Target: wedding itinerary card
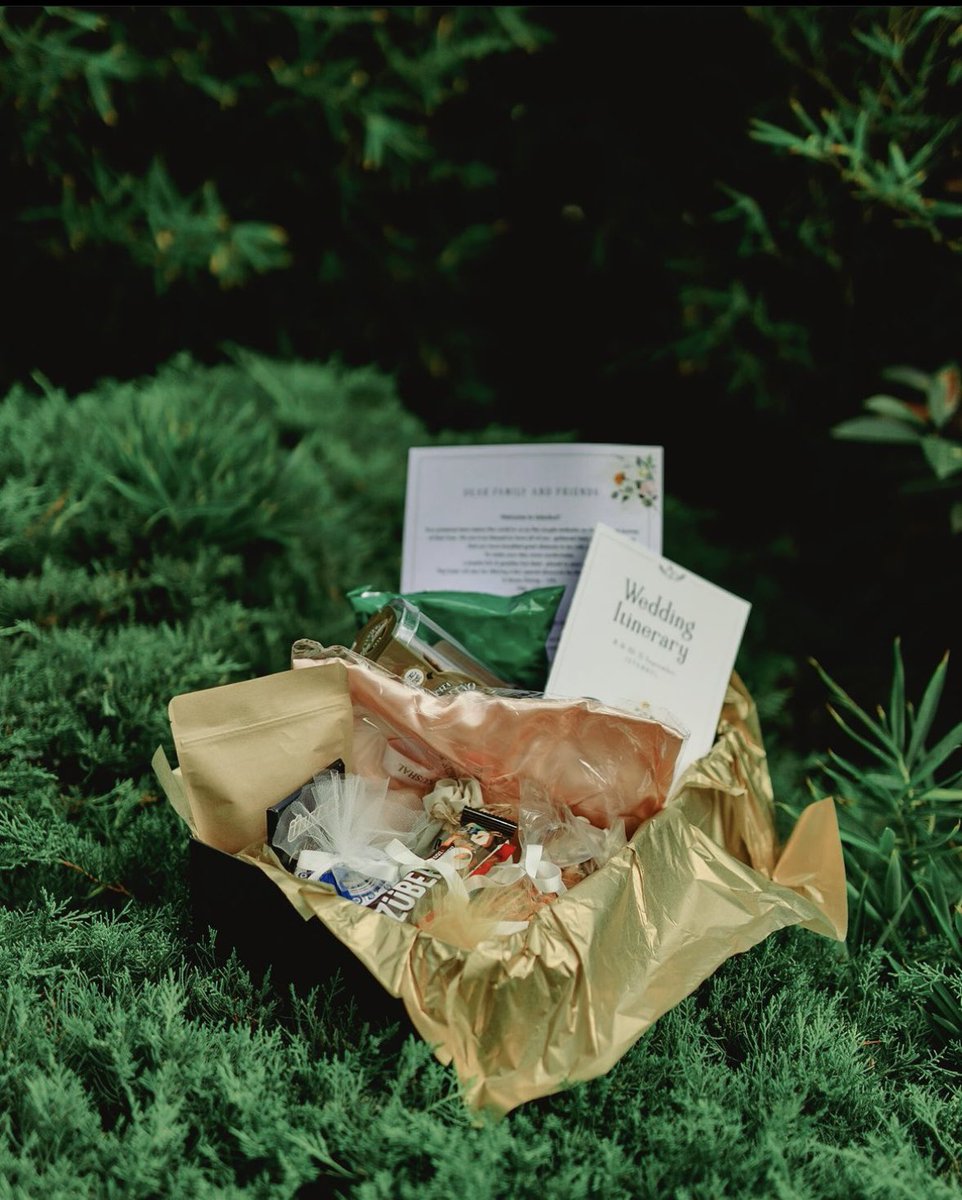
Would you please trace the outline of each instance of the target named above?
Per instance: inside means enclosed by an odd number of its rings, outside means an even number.
[[[604,522],[658,553],[662,542],[663,454],[661,446],[542,443],[411,448],[409,452],[400,591],[462,590],[509,596],[538,587],[563,584],[566,588],[546,646],[551,660],[596,523]]]
[[[709,751],[713,744],[724,698],[751,607],[749,603],[650,550],[602,522],[596,526],[576,587],[545,689],[547,695],[566,697],[590,696],[610,705],[634,712],[671,715],[689,734],[679,756],[675,778],[693,761]]]

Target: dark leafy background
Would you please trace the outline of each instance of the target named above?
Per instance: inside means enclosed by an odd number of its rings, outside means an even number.
[[[883,203],[854,199],[829,167],[778,155],[749,136],[753,119],[791,123],[790,101],[832,102],[822,78],[853,94],[871,78],[873,58],[851,31],[869,32],[888,10],[629,6],[504,9],[268,10],[125,7],[83,11],[91,28],[71,26],[66,10],[8,9],[3,21],[8,48],[2,132],[10,156],[1,235],[8,298],[0,378],[7,387],[37,371],[74,393],[102,378],[144,374],[184,348],[213,364],[230,342],[272,354],[376,365],[396,378],[403,403],[432,427],[470,431],[507,421],[527,435],[664,444],[669,511],[665,550],[754,602],[746,654],[778,660],[799,746],[821,737],[820,685],[805,661],[815,655],[868,700],[886,680],[892,639],[901,635],[911,678],[921,680],[953,642],[957,551],[938,492],[900,490],[914,468],[906,449],[834,442],[830,426],[854,414],[893,361],[933,370],[955,353],[958,255],[923,229],[905,228]],[[70,29],[76,60],[38,52],[28,41]],[[370,113],[395,121],[394,141],[372,142]],[[205,182],[217,191],[216,213],[196,227]],[[238,244],[226,273],[216,231],[227,227]],[[948,104],[931,80],[927,102],[930,124]],[[128,79],[111,77],[110,54],[131,63]],[[160,249],[172,228],[185,257]]]

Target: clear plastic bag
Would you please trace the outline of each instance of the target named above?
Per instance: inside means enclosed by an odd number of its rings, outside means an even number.
[[[390,724],[402,736],[414,738],[452,765],[451,776],[477,778],[488,808],[504,804],[517,810],[522,784],[528,781],[541,786],[553,801],[605,829],[623,818],[627,837],[664,806],[672,780],[675,762],[687,735],[664,719],[631,714],[590,699],[551,698],[529,693],[490,693],[471,691],[439,696],[411,686],[351,650],[302,639],[291,648],[293,668],[328,668],[339,663],[347,664],[351,702]]]
[[[544,788],[529,781],[522,784],[519,805],[519,834],[522,850],[531,845],[541,845],[546,856],[561,869],[579,866],[583,868],[581,874],[587,874],[603,865],[626,844],[625,822],[621,816],[613,816],[606,826],[600,827],[552,800]]]

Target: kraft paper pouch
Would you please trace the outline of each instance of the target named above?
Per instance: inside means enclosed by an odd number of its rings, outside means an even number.
[[[464,947],[340,898],[321,885],[298,880],[282,870],[269,850],[255,844],[236,856],[272,879],[301,916],[315,918],[360,961],[391,997],[400,998],[414,1027],[458,1076],[467,1108],[503,1115],[519,1105],[603,1074],[668,1010],[689,994],[730,956],[748,949],[779,929],[799,923],[829,938],[844,940],[847,921],[844,866],[832,799],[824,799],[806,808],[783,850],[774,836],[771,784],[753,703],[737,676],[732,677],[715,744],[709,754],[690,766],[665,802],[678,742],[673,730],[650,730],[650,745],[635,737],[643,764],[624,764],[612,750],[629,744],[614,728],[626,717],[587,702],[555,700],[552,719],[534,698],[512,701],[476,693],[439,698],[405,686],[372,664],[354,662],[344,648],[310,649],[318,644],[298,642],[292,656],[305,678],[345,669],[354,703],[390,713],[390,722],[481,766],[489,784],[517,787],[519,769],[540,764],[570,806],[634,814],[631,840],[603,866],[557,899],[536,909],[523,928]],[[606,807],[590,795],[593,762],[595,790],[614,793]],[[553,734],[559,761],[546,761]],[[527,732],[539,743],[531,757]]]
[[[353,712],[343,664],[337,670],[308,677],[308,673],[289,670],[264,677],[177,696],[171,700],[168,709],[182,782],[196,835],[210,846],[232,853],[266,838],[266,809],[302,785],[338,757],[351,769]]]

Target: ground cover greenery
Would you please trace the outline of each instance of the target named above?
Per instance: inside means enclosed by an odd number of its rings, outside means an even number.
[[[74,398],[42,383],[14,390],[0,405],[2,575],[0,661],[0,881],[4,991],[0,1196],[447,1195],[458,1186],[471,1196],[558,1195],[957,1195],[962,1109],[957,1088],[962,1007],[958,920],[946,898],[957,891],[958,863],[946,841],[960,800],[945,744],[925,749],[941,673],[916,712],[896,683],[883,751],[895,737],[915,789],[897,812],[880,803],[894,782],[873,760],[850,770],[848,754],[821,764],[844,807],[857,926],[850,953],[805,931],[785,932],[725,968],[664,1019],[607,1076],[479,1127],[463,1108],[453,1076],[405,1029],[364,1025],[340,983],[301,995],[222,958],[190,922],[185,830],[159,793],[148,763],[157,744],[173,756],[165,705],[173,694],[283,668],[294,636],[349,639],[355,619],[343,592],[360,576],[388,588],[396,577],[406,445],[428,436],[380,372],[269,359],[237,351],[233,362],[209,369],[182,357],[145,380],[105,383]],[[808,798],[797,774],[779,790],[786,823]],[[852,705],[836,686],[825,691],[852,722]],[[324,523],[306,494],[323,495]]]
[[[959,668],[955,663],[961,427],[958,377],[960,8],[610,8],[23,8],[0,11],[0,116],[6,165],[0,240],[9,297],[0,370],[0,1197],[583,1196],[953,1197],[962,1194],[962,903]],[[851,932],[845,948],[794,929],[727,963],[602,1078],[479,1125],[463,1110],[452,1075],[400,1027],[366,1025],[341,982],[300,994],[222,956],[190,919],[185,834],[149,772],[172,694],[283,668],[295,637],[343,642],[354,629],[347,588],[397,586],[406,450],[413,443],[539,438],[664,444],[666,455],[665,552],[754,604],[738,666],[759,706],[784,833],[813,794],[837,796],[850,886]]]

